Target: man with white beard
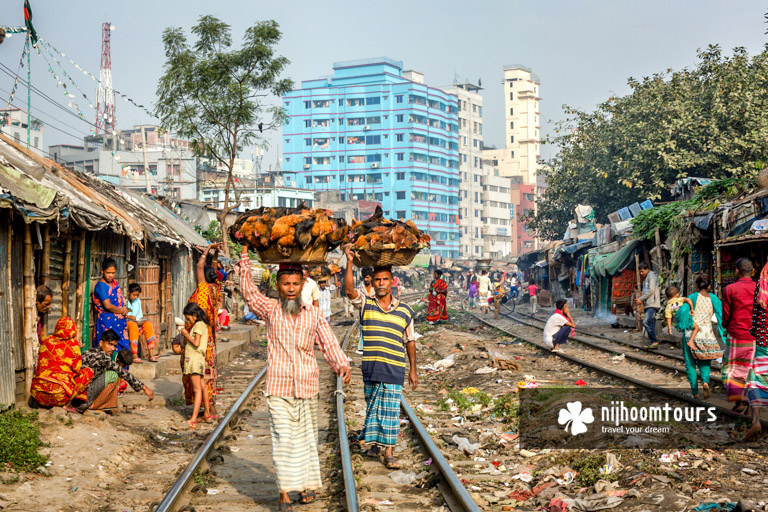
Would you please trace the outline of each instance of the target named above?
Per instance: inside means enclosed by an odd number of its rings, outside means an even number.
[[[276,277],[279,299],[271,299],[260,293],[252,281],[248,251],[244,245],[240,263],[240,279],[241,291],[251,311],[265,322],[268,343],[267,378],[265,390],[269,413],[272,442],[273,459],[280,496],[280,511],[291,510],[289,491],[300,491],[302,504],[315,501],[315,490],[321,486],[318,446],[317,396],[319,391],[319,371],[314,353],[315,339],[329,366],[348,384],[351,376],[348,358],[341,350],[338,341],[319,308],[305,305],[302,300],[303,275],[301,265],[281,264]]]

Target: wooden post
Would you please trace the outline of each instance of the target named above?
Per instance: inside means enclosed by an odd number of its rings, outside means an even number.
[[[50,269],[50,225],[46,224],[42,227],[43,231],[42,250],[41,275],[41,284],[49,285]]]
[[[72,240],[68,237],[65,242],[65,250],[63,267],[61,291],[62,299],[62,317],[69,316],[69,299],[70,277],[71,258]]]
[[[658,226],[656,226],[654,230],[655,240],[655,251],[654,255],[656,260],[657,269],[656,267],[657,272],[661,275],[662,273],[662,267],[663,261],[660,234]]]
[[[83,234],[78,246],[77,267],[77,274],[76,278],[77,282],[76,297],[76,302],[75,321],[78,332],[78,338],[82,339],[82,323],[84,303],[84,294],[86,281],[89,277],[87,276],[85,271],[86,267],[85,262],[85,248],[87,241],[88,232],[83,229]]]
[[[716,268],[714,277],[713,282],[714,280],[713,292],[718,295],[722,298],[721,287],[721,266],[722,260],[720,247],[716,245],[715,249],[716,255]]]
[[[24,270],[23,275],[24,297],[24,317],[25,375],[25,385],[26,393],[28,394],[34,372],[39,345],[36,328],[36,297],[34,277],[34,250],[32,241],[30,224],[24,223]]]
[[[642,283],[639,272],[639,267],[640,261],[639,256],[636,252],[635,256],[636,278],[636,290],[634,296],[635,299],[638,299],[642,294]],[[635,328],[636,332],[642,332],[642,318],[641,318],[644,313],[644,307],[642,304],[638,306],[633,303],[633,308],[635,312]]]

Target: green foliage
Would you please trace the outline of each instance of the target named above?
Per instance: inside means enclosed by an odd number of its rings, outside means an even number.
[[[497,418],[502,420],[506,423],[509,423],[518,418],[519,412],[519,400],[517,396],[512,394],[504,394],[494,399],[493,404],[493,413]]]
[[[559,145],[559,153],[542,172],[547,183],[547,189],[539,200],[536,213],[524,221],[539,235],[550,240],[562,236],[577,204],[590,204],[594,209],[597,222],[603,222],[608,213],[643,199],[664,200],[669,198],[668,189],[676,180],[688,177],[753,179],[768,159],[768,48],[751,57],[744,48],[736,48],[730,56],[724,55],[718,46],[710,46],[698,54],[699,59],[694,69],[671,70],[638,80],[629,78],[632,94],[621,97],[611,97],[591,113],[564,106],[567,117],[544,142]]]
[[[240,204],[232,172],[237,155],[246,147],[254,145],[267,146],[261,131],[280,128],[285,117],[282,107],[273,105],[270,97],[280,97],[294,87],[291,80],[279,77],[290,62],[284,57],[276,55],[275,48],[281,37],[278,23],[272,20],[259,22],[246,29],[240,48],[233,48],[231,26],[211,15],[203,15],[191,30],[198,40],[191,46],[183,30],[174,26],[162,32],[166,58],[163,75],[158,80],[156,114],[161,120],[162,128],[192,141],[193,151],[199,156],[209,158],[227,169],[224,206],[219,220],[223,222],[228,211]],[[222,229],[222,240],[227,248],[226,229]],[[234,193],[234,202],[229,194]]]
[[[0,465],[15,471],[32,471],[39,467],[44,466],[47,461],[47,457],[37,452],[40,447],[47,446],[40,438],[40,430],[37,412],[26,412],[16,409],[12,409],[0,415]]]
[[[631,222],[633,227],[632,232],[635,238],[649,240],[655,239],[655,228],[658,227],[661,234],[669,232],[673,222],[683,212],[700,204],[698,200],[692,199],[687,201],[678,201],[655,207],[651,209],[641,211]]]
[[[208,227],[205,231],[201,226],[196,225],[195,230],[203,236],[207,240],[210,242],[217,242],[222,240],[222,232],[220,223],[212,219]],[[239,255],[242,250],[242,244],[230,241],[229,246],[231,251],[230,254],[235,255]],[[255,252],[249,251],[250,258],[256,258],[257,256]]]
[[[616,481],[618,478],[614,472],[606,475],[600,473],[600,468],[606,464],[606,458],[605,454],[598,454],[585,456],[578,459],[571,463],[571,468],[579,472],[578,478],[584,486],[591,486],[599,480]]]

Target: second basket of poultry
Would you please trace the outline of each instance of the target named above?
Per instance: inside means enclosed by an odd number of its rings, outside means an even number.
[[[381,207],[377,206],[375,213],[369,218],[360,222],[354,222],[349,230],[348,241],[353,244],[354,253],[353,264],[359,267],[368,266],[402,266],[410,264],[418,253],[423,249],[430,247],[430,237],[418,229],[412,219],[405,222],[383,218]]]
[[[325,264],[328,253],[343,242],[350,229],[343,218],[333,218],[331,210],[319,209],[308,209],[302,203],[296,208],[260,208],[248,211],[241,215],[230,229],[230,236],[233,241],[246,244],[258,253],[262,262],[274,264],[282,263]]]

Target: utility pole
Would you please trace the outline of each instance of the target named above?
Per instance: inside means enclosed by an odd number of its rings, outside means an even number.
[[[143,154],[143,159],[144,171],[146,187],[146,192],[151,195],[151,188],[149,174],[150,173],[147,156],[146,147],[146,142],[145,127],[143,124],[141,127],[142,148]]]

